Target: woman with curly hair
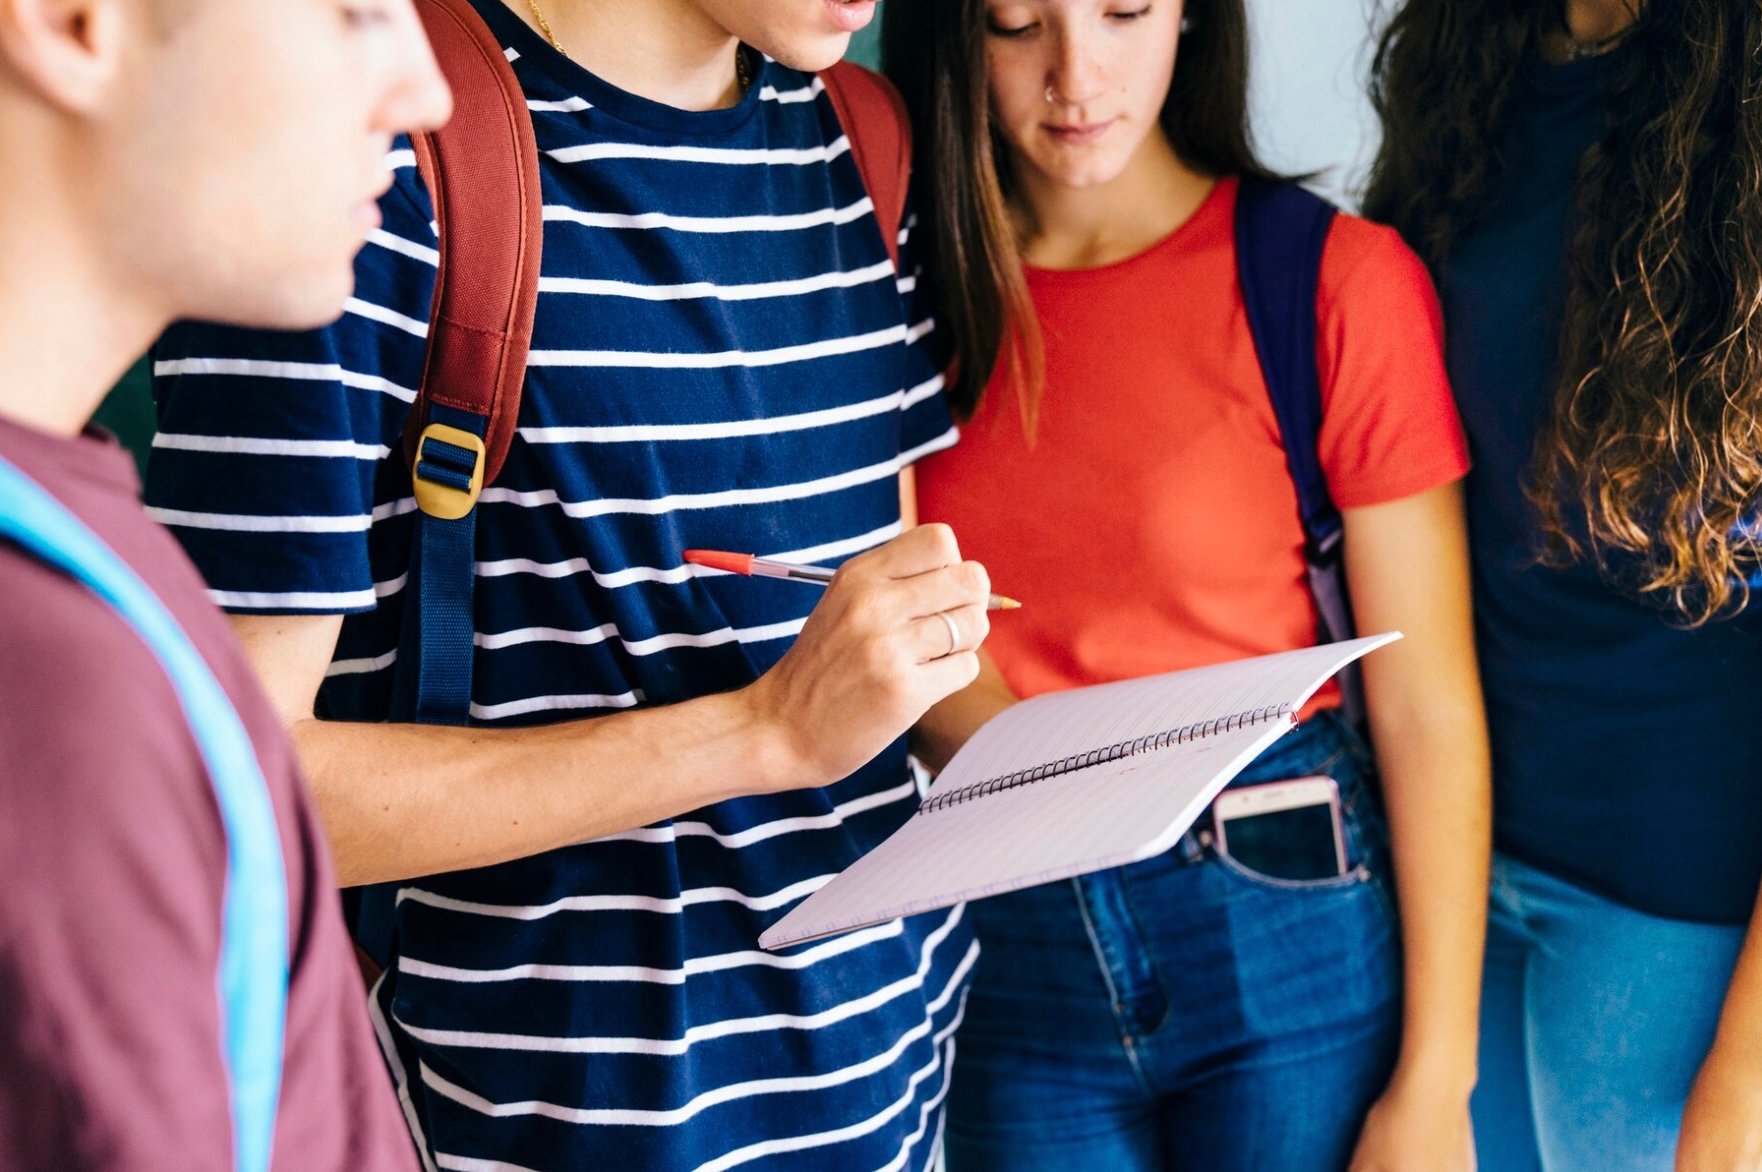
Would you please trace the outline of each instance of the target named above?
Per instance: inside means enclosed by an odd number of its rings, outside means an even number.
[[[949,523],[1027,605],[992,628],[980,680],[925,719],[917,751],[934,765],[1016,698],[1314,645],[1320,636],[1291,464],[1308,451],[1344,521],[1343,560],[1360,629],[1408,635],[1364,663],[1364,695],[1377,762],[1332,688],[1305,708],[1303,722],[1235,778],[1238,789],[1324,775],[1338,787],[1343,853],[1321,817],[1253,844],[1204,820],[1179,848],[1140,863],[975,902],[968,912],[982,942],[948,1098],[950,1172],[1058,1170],[1280,1172],[1467,1172],[1490,819],[1485,735],[1475,678],[1461,481],[1467,455],[1443,368],[1436,297],[1423,265],[1393,231],[1344,214],[1324,223],[1307,287],[1252,324],[1240,273],[1316,205],[1259,164],[1247,128],[1248,35],[1243,0],[888,0],[884,59],[912,111],[939,328],[961,359],[949,396],[965,420],[962,443],[919,466],[922,516]],[[1287,446],[1256,346],[1271,318],[1309,330],[1297,354],[1319,385],[1320,434]]]
[[[1753,931],[1762,857],[1762,606],[1754,603],[1762,479],[1762,5],[1746,0],[1407,0],[1384,35],[1373,88],[1387,134],[1367,199],[1369,214],[1398,228],[1441,281],[1451,371],[1476,465],[1467,482],[1478,634],[1493,745],[1496,847],[1475,1119],[1482,1166],[1496,1171],[1762,1169],[1762,931]]]

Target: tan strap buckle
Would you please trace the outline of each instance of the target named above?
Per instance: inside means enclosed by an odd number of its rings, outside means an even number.
[[[419,436],[413,468],[414,495],[418,506],[425,514],[443,520],[456,520],[467,516],[476,505],[482,488],[486,461],[486,449],[482,438],[464,430],[439,423],[430,423]]]

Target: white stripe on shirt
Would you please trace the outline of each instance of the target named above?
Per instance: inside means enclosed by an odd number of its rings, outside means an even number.
[[[683,890],[675,896],[611,895],[589,895],[565,897],[543,905],[510,905],[460,900],[414,887],[401,887],[396,896],[398,904],[410,901],[448,911],[524,921],[544,919],[564,912],[639,911],[678,914],[688,907],[709,903],[728,902],[759,911],[773,910],[813,893],[833,877],[832,872],[803,880],[777,891],[761,895],[749,895],[728,887],[716,886]]]
[[[795,296],[828,290],[854,288],[886,278],[894,273],[891,261],[884,261],[856,270],[831,272],[809,277],[739,285],[717,285],[708,281],[669,285],[648,285],[623,281],[560,277],[540,277],[539,293],[616,297],[655,302],[672,302],[695,299],[712,299],[728,302],[738,302]]]
[[[587,427],[536,427],[519,429],[520,436],[531,444],[656,442],[709,440],[779,434],[851,422],[902,409],[906,392],[896,393],[862,402],[797,414],[767,418],[750,418],[721,422]]]
[[[211,357],[189,357],[155,362],[153,370],[155,377],[192,376],[228,376],[278,379],[290,381],[321,381],[336,382],[349,388],[377,391],[412,404],[418,396],[415,390],[400,386],[380,377],[348,370],[336,364]]]
[[[693,578],[725,576],[727,572],[691,565],[668,568],[635,567],[604,573],[593,571],[586,559],[576,558],[554,563],[543,563],[530,559],[516,558],[476,563],[476,575],[484,578],[524,574],[553,579],[570,577],[580,573],[590,573],[600,588],[615,589],[640,583],[680,584]],[[776,559],[814,564],[865,552],[897,537],[901,531],[901,523],[895,522],[864,534],[794,551],[765,554]]]
[[[545,205],[542,217],[549,222],[566,222],[586,227],[634,230],[666,229],[688,233],[727,234],[762,232],[790,232],[829,224],[840,225],[854,222],[873,212],[873,202],[867,196],[844,208],[829,208],[797,214],[712,217],[682,216],[659,212],[627,214],[623,213],[587,212],[561,205]]]
[[[427,322],[418,320],[395,311],[363,300],[357,297],[350,297],[345,302],[345,311],[379,323],[389,325],[420,338],[427,339],[429,327]]]
[[[489,721],[544,712],[573,711],[603,709],[626,709],[638,706],[645,698],[639,689],[617,694],[577,694],[533,696],[510,702],[488,705],[473,703],[469,706],[469,715],[475,719]]]
[[[370,515],[301,515],[289,516],[205,513],[151,507],[145,510],[152,519],[165,526],[240,532],[287,533],[342,533],[367,531],[376,522],[414,511],[417,505],[412,497],[377,505]]]
[[[538,100],[528,99],[526,104],[530,112],[552,112],[575,113],[587,111],[593,108],[592,104],[577,95],[560,100]]]
[[[181,433],[159,432],[153,438],[151,446],[155,448],[214,453],[326,458],[345,458],[375,462],[390,455],[390,449],[382,445],[370,445],[341,440],[307,440],[228,436],[211,436]]]
[[[579,983],[644,983],[676,986],[685,984],[693,976],[750,967],[784,970],[802,970],[875,943],[903,935],[904,921],[895,920],[864,930],[843,934],[799,952],[779,955],[755,950],[687,959],[680,968],[657,968],[645,966],[526,964],[488,970],[479,970],[436,964],[402,955],[398,958],[399,971],[415,977],[461,983],[498,983],[507,981],[534,980]]]
[[[474,633],[474,645],[485,650],[497,650],[536,643],[556,643],[583,646],[597,645],[615,637],[630,655],[641,657],[680,647],[705,648],[735,643],[751,645],[798,635],[806,619],[802,618],[743,629],[722,628],[704,633],[665,633],[639,640],[630,640],[621,636],[616,625],[610,623],[588,630],[573,630],[545,627],[531,627],[490,634]]]
[[[560,163],[599,162],[618,160],[651,160],[720,165],[811,166],[823,165],[849,152],[849,139],[842,135],[830,144],[808,148],[716,148],[696,146],[666,146],[624,142],[595,143],[549,150],[545,154]]]
[[[370,231],[367,237],[367,242],[394,252],[438,267],[440,255],[437,249],[408,240],[379,228]]]
[[[578,519],[616,514],[661,515],[675,511],[718,508],[796,500],[835,493],[891,477],[897,477],[902,466],[942,441],[937,439],[910,454],[874,465],[805,482],[749,489],[732,489],[700,494],[673,494],[660,498],[592,499],[565,503],[553,489],[522,492],[504,488],[483,489],[479,503],[493,503],[529,508],[559,507],[568,516]],[[945,436],[947,447],[955,441],[952,428]]]
[[[689,370],[717,369],[733,367],[761,368],[864,352],[909,340],[907,326],[893,326],[868,333],[757,351],[740,350],[704,353],[621,351],[536,350],[530,352],[529,365],[541,367],[568,367]]]
[[[810,85],[780,92],[774,86],[766,85],[760,89],[760,100],[775,102],[781,104],[793,104],[811,101],[825,90],[824,83],[817,75]]]
[[[901,785],[843,803],[824,815],[792,817],[762,824],[735,833],[723,833],[702,822],[679,820],[664,826],[642,828],[606,835],[594,842],[626,841],[656,844],[674,843],[680,838],[701,837],[710,838],[725,848],[738,849],[789,833],[842,826],[850,817],[908,799],[916,803],[918,796],[915,782],[909,781]]]

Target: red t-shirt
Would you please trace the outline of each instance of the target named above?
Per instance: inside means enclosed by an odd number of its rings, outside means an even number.
[[[0,1170],[231,1172],[233,1150],[216,981],[225,868],[225,835],[210,781],[175,692],[153,654],[125,622],[91,592],[0,542],[0,956]],[[277,816],[287,872],[291,939],[285,1063],[274,1148],[275,1172],[418,1172],[415,1150],[371,1032],[365,995],[344,928],[321,829],[301,785],[291,743],[186,555],[139,506],[133,463],[115,444],[52,437],[0,420],[0,454],[52,493],[111,546],[159,596],[227,690],[254,742]]]
[[[1024,438],[1017,388],[999,371],[958,446],[917,466],[921,517],[952,524],[965,555],[986,563],[996,590],[1022,600],[1023,610],[997,615],[987,645],[1013,689],[1022,696],[1312,646],[1318,619],[1306,581],[1297,501],[1239,289],[1233,233],[1237,182],[1224,179],[1187,223],[1140,255],[1093,270],[1028,270],[1028,284],[1046,340],[1046,382],[1037,438]],[[1319,453],[1334,499],[1343,510],[1392,501],[1458,480],[1469,464],[1441,355],[1441,318],[1425,268],[1391,230],[1342,214],[1326,241],[1317,299],[1324,414]],[[1337,692],[1327,691],[1316,704],[1338,703]]]

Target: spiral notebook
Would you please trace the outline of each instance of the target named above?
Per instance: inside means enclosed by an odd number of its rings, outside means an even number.
[[[762,935],[760,945],[773,950],[988,896],[1142,860],[1171,849],[1227,783],[1264,749],[1293,727],[1304,703],[1336,672],[1368,653],[1401,637],[1392,633],[1169,674],[1048,694],[1013,706],[985,725],[948,764],[905,826],[808,897]]]

